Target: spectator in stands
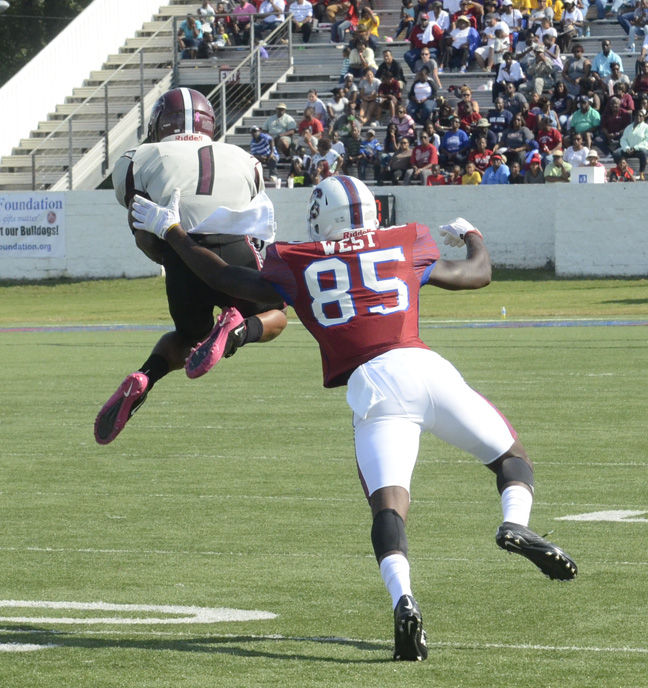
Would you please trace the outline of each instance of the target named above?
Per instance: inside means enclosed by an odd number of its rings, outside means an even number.
[[[346,140],[351,134],[352,130],[357,130],[360,134],[362,123],[355,115],[349,103],[346,107],[344,114],[336,119],[333,126],[333,131],[338,132],[346,147]]]
[[[548,96],[542,95],[539,99],[535,113],[541,117],[547,117],[551,120],[552,126],[561,132],[561,126],[558,114],[553,109],[551,106],[551,102]]]
[[[304,107],[311,107],[314,112],[314,116],[322,123],[325,128],[328,124],[328,111],[327,107],[319,97],[316,89],[309,89],[307,95],[307,101]]]
[[[365,72],[364,77],[359,84],[359,100],[358,117],[363,124],[370,122],[367,116],[375,110],[374,104],[377,97],[380,84],[379,80],[375,76],[373,70],[368,68]],[[370,126],[378,126],[378,122],[374,121]]]
[[[629,92],[627,83],[620,81],[614,85],[613,90],[614,96],[620,99],[620,109],[626,111],[632,115],[636,109],[634,99]]]
[[[464,130],[460,128],[460,122],[459,117],[454,115],[450,117],[451,125],[451,129],[444,134],[442,138],[439,150],[439,161],[443,169],[448,169],[455,164],[462,166],[466,161],[470,144],[470,139],[468,135]]]
[[[293,15],[292,20],[292,25],[293,33],[301,33],[303,43],[309,43],[313,26],[313,5],[307,0],[296,0],[289,5],[289,13]]]
[[[276,113],[268,118],[263,126],[263,130],[268,133],[273,137],[276,149],[282,157],[289,158],[291,154],[292,138],[298,128],[296,122],[286,111],[286,104],[282,102],[276,106]]]
[[[419,58],[424,47],[430,47],[434,41],[435,30],[433,26],[432,29],[433,36],[426,41],[423,37],[428,38],[425,34],[431,32],[427,31],[429,22],[428,14],[425,12],[420,12],[408,39],[410,44],[409,50],[404,54],[403,58],[413,73],[415,73],[415,67],[416,63]],[[443,33],[437,26],[436,34]]]
[[[330,136],[331,145],[331,149],[338,153],[340,157],[338,168],[338,172],[343,169],[343,165],[346,154],[346,149],[344,143],[341,139],[340,132],[338,131],[333,131],[331,138]]]
[[[420,138],[420,143],[412,151],[410,161],[411,165],[405,173],[404,184],[408,185],[415,181],[421,181],[422,185],[426,185],[427,178],[431,173],[432,165],[439,163],[437,148],[430,142],[429,134],[426,132],[422,132]]]
[[[632,116],[630,112],[621,109],[621,100],[615,96],[609,99],[609,100],[601,118],[601,124],[600,131],[606,152],[611,153],[619,148],[621,137],[625,129],[632,122]]]
[[[489,124],[490,130],[496,137],[498,143],[503,133],[510,125],[513,116],[511,112],[504,107],[504,99],[499,95],[494,101],[493,108],[489,109],[485,118]]]
[[[608,173],[608,182],[635,182],[634,171],[628,165],[627,160],[622,157],[615,167],[611,168]]]
[[[499,65],[497,76],[492,90],[493,99],[499,94],[503,92],[509,94],[510,92],[507,84],[512,83],[514,87],[513,92],[517,92],[521,85],[526,82],[526,77],[519,62],[515,60],[511,51],[503,54],[503,62]]]
[[[475,62],[484,71],[490,72],[495,65],[496,72],[503,61],[503,54],[510,51],[510,45],[508,25],[504,22],[499,21],[498,15],[491,13],[484,16],[484,25],[480,33],[480,44],[475,48],[474,55]]]
[[[449,186],[454,185],[461,185],[463,172],[462,166],[458,164],[454,164],[446,175],[445,184]]]
[[[500,140],[500,149],[506,149],[506,154],[508,159],[511,164],[516,160],[521,166],[525,158],[526,153],[534,139],[532,131],[523,124],[523,115],[519,113],[514,115],[509,129],[504,132]]]
[[[575,4],[574,0],[563,0],[564,10],[558,27],[559,37],[559,44],[564,53],[569,50],[572,40],[577,37],[583,35],[585,22],[583,12]]]
[[[215,25],[215,32],[213,39],[212,48],[216,51],[232,45],[230,37],[225,23],[219,19]]]
[[[474,51],[480,43],[480,36],[476,29],[471,26],[471,22],[466,15],[460,15],[456,21],[456,27],[451,31],[446,43],[446,50],[444,54],[444,69],[456,69],[461,73],[465,73],[469,64],[472,59]]]
[[[401,33],[405,32],[405,40],[409,39],[412,30],[415,24],[415,12],[413,0],[402,0],[402,5],[400,9],[399,23],[392,37],[394,41],[399,39]]]
[[[355,81],[354,77],[351,73],[347,73],[342,85],[344,95],[349,101],[352,111],[355,112],[359,107],[360,97],[359,88]]]
[[[556,148],[562,147],[562,136],[558,129],[554,127],[551,118],[546,116],[541,116],[539,128],[535,138],[538,144],[538,149],[544,163],[546,162]]]
[[[276,174],[277,164],[279,157],[273,141],[273,137],[263,131],[257,126],[253,126],[250,131],[252,137],[249,146],[250,153],[260,161],[265,171],[266,169],[273,186],[276,181]]]
[[[478,2],[474,2],[471,0],[460,0],[459,9],[451,15],[451,23],[456,24],[459,17],[464,15],[468,19],[471,27],[478,31],[482,25],[482,20],[484,13],[484,6]]]
[[[387,73],[399,82],[400,89],[403,90],[406,82],[400,63],[394,59],[391,49],[385,49],[383,52],[383,60],[379,66],[376,75],[378,79],[382,79],[383,74]]]
[[[561,149],[555,149],[552,154],[551,159],[546,166],[544,170],[545,181],[548,183],[565,183],[570,181],[571,170],[572,165],[564,161],[563,152]]]
[[[417,74],[408,94],[408,99],[407,112],[414,120],[417,124],[424,124],[431,116],[435,108],[435,85],[430,77],[426,68],[422,68]]]
[[[375,115],[369,113],[368,118],[372,120],[380,120],[383,112],[387,113],[390,119],[394,117],[396,113],[396,109],[400,103],[402,95],[399,81],[391,76],[387,71],[382,76],[374,104],[377,109]]]
[[[552,111],[556,113],[560,125],[560,129],[565,129],[569,118],[573,111],[575,105],[574,100],[568,93],[564,82],[561,80],[556,83],[550,99],[550,107]]]
[[[397,108],[395,117],[390,121],[397,126],[399,140],[405,136],[411,142],[413,142],[415,137],[415,123],[413,118],[406,112],[406,108],[401,103]]]
[[[528,102],[524,94],[518,91],[514,83],[512,82],[507,82],[505,86],[505,91],[503,96],[504,102],[504,107],[510,111],[514,116],[517,114],[522,112],[525,108],[528,110]]]
[[[363,76],[369,68],[375,76],[378,68],[374,56],[374,51],[368,46],[366,41],[360,38],[355,38],[352,42],[350,57],[349,72],[353,74],[357,79]]]
[[[311,185],[311,179],[308,170],[310,166],[311,157],[304,153],[301,147],[292,158],[288,178],[293,178],[293,186],[298,187]]]
[[[210,26],[212,30],[212,33],[214,33],[215,16],[216,14],[215,10],[207,0],[202,0],[201,6],[197,9],[196,14],[202,25],[203,32],[204,34],[206,26]]]
[[[620,66],[620,71],[623,71],[623,65],[621,57],[611,50],[611,42],[608,38],[601,41],[601,51],[593,58],[591,66],[591,72],[596,80],[598,86],[602,91],[607,92],[607,82],[612,73],[611,66],[612,63],[616,63]]]
[[[469,150],[476,149],[476,141],[480,138],[484,138],[486,141],[486,145],[487,149],[494,151],[498,148],[499,144],[497,135],[490,130],[490,126],[488,120],[482,117],[475,122],[470,132],[470,143]]]
[[[443,3],[439,0],[434,0],[431,5],[431,9],[428,13],[430,23],[438,26],[443,32],[445,34],[449,33],[451,26],[450,13],[443,8]]]
[[[510,170],[506,163],[506,158],[500,153],[497,152],[492,154],[489,167],[484,172],[481,182],[482,185],[505,184],[509,184]]]
[[[198,47],[202,38],[202,32],[201,23],[189,12],[186,18],[180,25],[178,32],[178,45],[184,59],[196,59]]]
[[[607,94],[610,96],[614,95],[614,87],[616,83],[621,82],[625,83],[629,89],[630,83],[630,79],[627,74],[621,71],[621,67],[619,63],[615,62],[610,62],[610,69],[611,73],[606,82],[607,90]]]
[[[383,149],[380,155],[380,162],[378,178],[378,184],[382,185],[383,181],[391,178],[389,167],[389,163],[392,157],[397,153],[399,148],[398,139],[398,129],[395,123],[390,122],[387,127],[385,138],[383,142]]]
[[[462,185],[479,185],[482,180],[482,175],[481,171],[477,170],[474,161],[468,160],[465,166],[465,171],[462,177]]]
[[[474,112],[473,109],[472,102],[468,101],[463,109],[463,114],[458,115],[460,118],[460,127],[469,134],[471,133],[473,129],[482,118],[479,112]]]
[[[459,90],[460,99],[457,104],[457,113],[461,119],[471,113],[479,113],[480,109],[477,101],[473,97],[471,89],[464,83]]]
[[[340,166],[342,159],[340,155],[332,146],[331,140],[326,137],[322,136],[316,143],[314,148],[309,145],[310,150],[313,152],[309,171],[312,180],[317,172],[317,167],[322,160],[327,163],[326,171],[328,176],[335,174]],[[313,137],[310,137],[310,143],[313,143]]]
[[[332,88],[332,97],[326,104],[329,135],[332,133],[335,120],[339,117],[344,114],[346,108],[350,101],[343,95],[343,89],[339,87]]]
[[[644,61],[637,61],[636,66],[636,74],[630,90],[631,95],[637,100],[644,94],[648,94],[648,63]]]
[[[202,33],[202,36],[198,44],[196,55],[197,59],[206,59],[211,58],[214,54],[213,38],[210,25],[206,25]]]
[[[457,115],[456,111],[453,106],[451,101],[439,95],[436,100],[437,107],[433,115],[433,120],[435,129],[441,136],[452,128],[452,117]]]
[[[436,131],[434,124],[432,120],[428,120],[418,134],[418,141],[420,144],[420,135],[423,133],[428,133],[430,141],[437,149],[439,148],[441,139],[439,135]]]
[[[475,147],[469,152],[466,165],[471,162],[480,173],[484,173],[489,166],[491,157],[493,154],[493,150],[487,147],[487,139],[479,136],[475,141]]]
[[[528,80],[527,85],[527,93],[534,93],[539,95],[552,89],[556,82],[558,75],[555,66],[550,58],[548,58],[542,45],[538,44],[534,47],[533,54],[533,58],[530,62],[525,72]]]
[[[393,155],[389,162],[388,168],[392,181],[393,185],[399,185],[400,181],[404,178],[406,172],[411,166],[411,152],[409,139],[405,137],[401,137],[399,143],[397,152]]]
[[[633,11],[619,15],[618,20],[621,25],[627,34],[628,49],[631,53],[635,53],[635,45],[636,37],[640,32],[646,34],[646,25],[648,22],[648,0],[637,0],[635,7]]]
[[[541,165],[542,160],[539,153],[535,153],[530,156],[527,169],[524,176],[524,184],[545,184],[545,179]]]
[[[214,31],[214,27],[216,15],[216,12],[208,0],[202,0],[201,6],[197,9],[196,14],[202,24],[203,34],[207,24],[212,28],[212,34]]]
[[[233,26],[236,43],[240,45],[249,45],[250,41],[250,27],[257,10],[256,6],[247,0],[237,0],[238,4],[233,11],[235,21]]]
[[[419,58],[415,64],[415,73],[418,74],[423,69],[427,70],[429,77],[433,84],[435,93],[443,89],[438,73],[438,64],[431,55],[430,49],[427,47],[423,47]]]
[[[380,18],[367,3],[362,7],[360,11],[356,29],[357,33],[365,37],[369,46],[376,51],[378,47]]]
[[[601,119],[600,113],[591,106],[590,98],[581,94],[576,100],[578,108],[573,114],[569,124],[570,130],[582,134],[586,145],[591,149],[593,136],[597,133]]]
[[[633,122],[625,128],[620,141],[620,148],[613,152],[613,156],[617,166],[622,158],[626,159],[631,157],[638,158],[639,162],[639,177],[641,181],[645,181],[645,175],[646,165],[648,158],[648,123],[646,123],[646,110],[636,110]]]
[[[517,44],[519,35],[523,27],[526,23],[519,8],[513,6],[513,0],[502,0],[499,15],[499,19],[507,24],[509,28],[509,34],[511,42],[511,50],[513,50]]]
[[[362,142],[360,132],[360,128],[353,126],[349,129],[349,134],[343,138],[344,146],[345,144],[346,154],[344,160],[344,174],[352,174],[352,171],[356,171],[356,174],[352,176],[357,176],[358,166],[361,159],[361,148]]]
[[[430,175],[427,176],[426,186],[442,186],[446,184],[446,179],[445,175],[441,171],[440,165],[436,164],[432,166]]]
[[[352,82],[354,78],[353,73],[349,72],[350,62],[350,57],[351,51],[350,47],[345,45],[342,50],[342,57],[343,57],[340,70],[340,75],[338,83],[343,84],[350,74]]]
[[[360,145],[360,158],[358,162],[359,179],[366,180],[367,176],[367,169],[372,166],[374,179],[378,180],[380,176],[380,170],[381,154],[383,149],[382,145],[376,137],[376,131],[371,128],[366,131],[365,138]]]
[[[324,127],[321,121],[315,117],[315,109],[309,106],[305,108],[303,118],[298,125],[297,132],[301,139],[298,144],[308,147],[308,141],[312,138],[319,140],[323,133]],[[310,136],[306,136],[308,132]]]
[[[597,167],[601,168],[605,171],[605,166],[600,162],[598,152],[592,148],[588,153],[587,159],[585,167]],[[607,182],[607,174],[603,177],[604,182]]]
[[[509,184],[524,184],[524,176],[521,171],[521,167],[520,162],[516,160],[511,163],[510,168],[510,173],[508,181]]]
[[[574,45],[572,50],[573,54],[565,60],[562,76],[564,82],[570,95],[575,97],[581,94],[581,80],[589,75],[591,70],[591,63],[589,59],[584,56],[584,49],[582,45],[578,43]]]
[[[285,20],[285,0],[263,0],[259,7],[259,17],[261,20],[259,24],[255,26],[255,33],[257,38],[262,38],[264,35],[273,31]]]
[[[357,25],[359,17],[358,0],[345,0],[338,5],[330,5],[329,8],[338,7],[337,11],[331,27],[331,39],[333,42],[340,43],[344,42],[346,34],[354,31]]]
[[[588,147],[584,146],[583,141],[583,136],[574,132],[571,136],[571,145],[564,151],[564,159],[574,167],[580,167],[585,165],[589,151]]]

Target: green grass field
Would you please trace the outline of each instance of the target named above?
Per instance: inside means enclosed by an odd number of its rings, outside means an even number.
[[[415,474],[408,531],[414,591],[422,609],[431,649],[427,663],[398,665],[390,661],[393,627],[389,601],[371,551],[369,514],[355,470],[350,417],[343,391],[322,389],[318,348],[296,321],[273,343],[245,348],[199,380],[191,381],[178,372],[162,380],[116,442],[102,448],[93,441],[92,426],[97,411],[127,373],[140,366],[160,332],[156,329],[19,331],[27,326],[126,323],[156,326],[168,324],[160,279],[0,287],[0,390],[0,511],[1,517],[0,685],[4,688],[314,686],[476,688],[639,688],[648,686],[648,529],[646,396],[648,361],[647,326],[511,327],[469,328],[446,322],[459,319],[500,321],[500,307],[507,306],[508,323],[537,317],[613,320],[648,320],[648,283],[644,280],[563,281],[521,274],[502,274],[487,290],[453,294],[427,289],[421,305],[424,340],[457,365],[471,385],[493,400],[514,424],[536,465],[536,501],[530,525],[572,553],[581,570],[573,584],[546,580],[531,563],[497,549],[493,537],[501,516],[493,477],[472,458],[430,437],[424,438]],[[192,612],[152,609],[148,605],[262,610],[276,617],[239,621],[181,620]],[[639,512],[622,520],[559,520],[569,516],[614,511]],[[70,608],[70,602],[145,606],[104,610]]]

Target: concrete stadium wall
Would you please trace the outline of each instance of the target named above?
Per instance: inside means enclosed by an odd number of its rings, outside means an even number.
[[[161,0],[95,0],[33,59],[0,89],[0,109],[3,125],[0,131],[0,157],[11,154],[12,148],[17,147],[21,138],[26,138],[39,122],[71,93],[73,88],[80,86],[89,75],[90,71],[99,69],[110,53],[116,53],[124,41],[124,36],[131,36],[159,10]]]
[[[644,184],[576,185],[427,188],[415,187],[382,187],[382,193],[393,192],[396,198],[396,222],[417,221],[429,226],[437,239],[439,225],[461,214],[483,230],[494,265],[503,267],[535,268],[554,263],[559,276],[648,276],[648,243],[645,239],[646,211],[646,188]],[[0,279],[11,280],[58,278],[98,278],[139,277],[159,274],[159,268],[136,249],[126,222],[126,211],[117,204],[112,191],[65,192],[65,226],[66,256],[59,258],[38,258],[0,257]],[[305,236],[305,210],[310,189],[270,189],[268,193],[275,204],[280,240],[303,240]],[[445,258],[462,258],[465,251],[441,246]]]

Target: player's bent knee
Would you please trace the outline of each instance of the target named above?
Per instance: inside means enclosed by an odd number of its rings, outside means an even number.
[[[385,509],[378,512],[373,520],[371,535],[372,542],[376,558],[379,564],[387,553],[400,552],[407,557],[408,544],[403,520],[399,514],[393,509]]]
[[[497,488],[501,494],[507,486],[513,483],[521,483],[527,485],[532,493],[533,492],[534,480],[533,468],[527,460],[516,456],[508,456],[499,460],[496,470]]]

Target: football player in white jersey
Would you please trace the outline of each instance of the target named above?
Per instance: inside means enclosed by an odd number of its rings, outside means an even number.
[[[255,240],[274,240],[274,219],[272,205],[265,193],[261,166],[255,158],[237,146],[213,141],[215,117],[211,104],[200,92],[187,88],[175,88],[162,95],[154,106],[149,123],[148,142],[124,154],[114,166],[113,182],[118,202],[128,209],[134,195],[139,194],[162,204],[167,204],[175,187],[181,189],[180,214],[184,226],[194,228],[193,239],[230,263],[259,270],[263,263]],[[187,373],[190,378],[205,374],[221,357],[232,355],[237,348],[251,342],[268,341],[279,335],[287,323],[280,298],[269,304],[254,303],[211,289],[193,274],[166,244],[144,231],[134,230],[135,243],[148,257],[164,266],[169,310],[176,329],[161,337],[144,363],[136,372],[129,374],[99,412],[94,428],[96,442],[104,445],[114,440],[131,416],[142,404],[153,385],[169,372],[182,368],[193,346],[206,341],[205,354]],[[229,213],[220,233],[201,233],[199,224],[219,206]],[[215,325],[213,311],[216,305],[223,310]]]

